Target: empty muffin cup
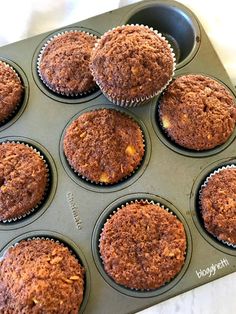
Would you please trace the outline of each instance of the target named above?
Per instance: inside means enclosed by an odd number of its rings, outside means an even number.
[[[180,3],[176,6],[163,3],[152,3],[144,2],[134,9],[133,9],[122,19],[122,23],[133,24],[143,24],[158,30],[168,41],[173,49],[176,59],[177,66],[175,67],[178,69],[190,62],[195,55],[199,47],[201,39],[199,26],[196,18],[191,11]]]

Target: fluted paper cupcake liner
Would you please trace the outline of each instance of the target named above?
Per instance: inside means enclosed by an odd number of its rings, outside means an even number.
[[[230,165],[223,166],[215,170],[207,176],[207,177],[204,182],[201,186],[199,192],[199,207],[201,211],[202,206],[201,199],[202,189],[206,187],[209,181],[214,175],[219,173],[227,169],[236,169],[236,165],[232,164]],[[233,244],[224,240],[219,239],[218,237],[211,233],[210,234],[220,242],[230,247],[235,248],[236,248],[236,244]]]
[[[99,38],[97,36],[91,33],[82,30],[78,30],[74,29],[72,30],[71,30],[60,32],[56,34],[47,40],[45,44],[42,47],[39,54],[37,61],[37,69],[38,75],[39,77],[46,87],[55,93],[62,96],[72,97],[85,97],[96,91],[98,88],[98,86],[96,85],[92,88],[88,90],[81,93],[80,92],[76,93],[73,93],[69,91],[68,92],[64,91],[63,93],[60,89],[61,88],[54,88],[44,80],[42,73],[41,75],[40,66],[41,60],[44,52],[49,43],[50,43],[56,38],[66,34],[67,33],[83,33],[95,38],[95,39]]]
[[[23,214],[10,219],[2,220],[0,218],[0,223],[10,223],[19,221],[29,216],[38,210],[39,208],[44,202],[48,194],[50,186],[50,172],[48,164],[44,156],[41,152],[31,145],[24,142],[18,141],[4,141],[6,142],[2,142],[3,145],[8,143],[21,144],[25,145],[26,147],[31,148],[34,152],[38,154],[43,161],[46,169],[47,175],[47,181],[44,193],[39,203],[31,209],[25,213]]]
[[[101,90],[104,95],[113,103],[122,107],[135,107],[143,105],[147,103],[153,98],[157,96],[168,86],[172,79],[174,75],[176,67],[176,60],[175,55],[172,48],[168,41],[161,33],[146,25],[140,24],[127,24],[125,25],[119,26],[105,32],[103,36],[99,39],[98,40],[93,49],[95,50],[99,42],[102,38],[110,33],[116,29],[123,28],[127,26],[141,26],[146,28],[152,31],[160,38],[166,42],[171,52],[171,53],[173,60],[173,65],[172,74],[170,78],[164,86],[154,93],[152,95],[138,98],[127,99],[119,97],[111,93],[109,93],[105,85],[97,80],[96,81],[97,84]],[[94,71],[91,68],[92,75],[95,77]]]
[[[170,210],[167,206],[165,206],[158,202],[152,200],[146,199],[137,199],[133,200],[126,202],[118,207],[110,213],[103,226],[101,229],[99,240],[98,248],[100,254],[100,249],[101,235],[104,230],[105,225],[109,222],[110,218],[120,210],[128,205],[133,204],[148,204],[157,205],[175,217],[181,222],[174,212]],[[147,292],[157,290],[171,282],[174,278],[170,279],[172,280],[167,281],[161,286],[157,288],[151,289],[139,289],[131,287],[129,287],[125,285],[122,285],[126,288],[131,290],[143,292]],[[104,264],[103,259],[101,255],[99,256],[101,261],[104,266]],[[186,256],[187,252],[187,248],[184,255]]]
[[[96,182],[87,178],[87,177],[79,173],[70,163],[66,156],[65,157],[67,161],[69,166],[76,175],[81,179],[87,182],[96,186],[104,186],[102,187],[109,186],[113,186],[119,183],[121,183],[133,176],[138,170],[140,167],[145,157],[145,145],[146,147],[145,137],[142,129],[137,121],[127,114],[121,111],[114,109],[108,109],[111,110],[115,110],[121,113],[131,119],[137,123],[142,133],[143,145],[144,150],[144,154],[140,162],[134,170],[129,174],[114,183]],[[103,107],[105,108],[94,109],[96,110],[92,110],[89,112],[95,112],[99,110],[106,109],[108,108]]]
[[[24,86],[22,81],[21,78],[17,72],[11,65],[4,61],[0,59],[0,63],[4,64],[4,65],[12,70],[16,75],[18,79],[22,86],[23,91],[22,93],[20,102],[17,104],[16,105],[13,111],[11,111],[7,117],[0,121],[0,127],[7,123],[8,122],[16,115],[20,108],[22,104],[22,102],[24,98]]]

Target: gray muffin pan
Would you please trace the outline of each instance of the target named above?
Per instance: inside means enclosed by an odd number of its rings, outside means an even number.
[[[57,239],[72,249],[86,269],[86,282],[85,295],[80,313],[133,313],[174,296],[233,272],[236,266],[236,249],[220,242],[205,231],[199,212],[198,193],[201,186],[208,174],[223,165],[236,163],[235,132],[225,144],[208,152],[193,152],[177,146],[166,138],[160,127],[156,116],[158,108],[158,98],[154,98],[147,104],[138,108],[126,109],[113,105],[98,90],[84,97],[70,98],[54,94],[40,80],[37,73],[37,57],[45,41],[58,32],[73,29],[80,29],[97,34],[102,34],[113,27],[124,24],[145,24],[161,32],[170,42],[176,55],[177,63],[176,76],[191,73],[201,73],[215,78],[223,83],[234,93],[234,89],[202,26],[195,15],[185,7],[174,1],[144,1],[79,22],[64,28],[46,33],[0,48],[0,58],[14,67],[21,77],[25,88],[25,97],[21,107],[12,119],[0,127],[0,142],[15,141],[26,143],[34,147],[44,155],[50,170],[50,188],[44,201],[34,213],[20,220],[7,223],[0,223],[0,254],[3,255],[7,248],[22,239],[37,237],[45,237]],[[104,272],[98,249],[99,235],[106,219],[120,205],[135,199],[144,199],[153,200],[169,208],[184,224],[187,237],[187,245],[186,261],[180,273],[170,282],[159,289],[151,291],[134,291],[118,285]],[[66,161],[62,147],[63,135],[67,124],[84,111],[93,110],[101,107],[112,108],[125,112],[139,122],[144,134],[146,151],[144,159],[139,169],[131,176],[122,182],[111,186],[94,185],[75,174]]]

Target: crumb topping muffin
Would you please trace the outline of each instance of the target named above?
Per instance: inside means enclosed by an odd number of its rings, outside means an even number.
[[[90,56],[93,47],[96,41],[96,37],[87,33],[79,31],[69,31],[71,32],[66,32],[52,38],[43,51],[40,57],[38,68],[40,76],[47,86],[55,92],[73,96],[73,95],[82,94],[91,91],[96,85],[91,74],[89,67]]]
[[[185,75],[176,78],[168,87],[165,91],[160,101],[159,113],[162,126],[170,138],[176,143],[183,147],[198,151],[211,149],[226,142],[234,130],[236,121],[236,104],[234,99],[227,89],[223,85],[211,78],[201,75]]]
[[[142,25],[124,25],[116,28],[104,34],[99,41],[92,53],[91,60],[91,69],[94,76],[95,80],[105,94],[112,96],[116,99],[133,100],[143,98],[150,98],[164,87],[171,78],[173,74],[174,61],[172,52],[168,43],[165,39],[157,34],[151,29]]]
[[[7,119],[10,117],[20,104],[22,99],[24,90],[23,86],[19,77],[16,73],[9,65],[4,62],[0,61],[0,123],[2,123]]]
[[[23,241],[8,250],[0,263],[0,312],[3,314],[16,313],[14,314],[29,313],[62,313],[60,314],[71,313],[78,314],[79,309],[83,299],[84,283],[84,270],[77,259],[72,255],[68,249],[61,244],[49,240],[41,239],[31,239],[33,240]]]
[[[217,173],[213,174],[202,188],[202,190],[200,194],[201,212],[205,227],[207,231],[220,240],[225,241],[231,244],[236,245],[236,168],[225,168],[227,169],[222,169]]]
[[[65,155],[69,163],[74,170],[91,181],[97,183],[114,184],[132,173],[140,164],[144,155],[144,147],[142,131],[137,122],[126,115],[115,110],[109,109],[100,109],[83,113],[75,120],[71,124],[66,131],[64,139],[64,149]]]
[[[33,150],[34,149],[23,144],[17,143],[1,143],[0,146],[0,220],[2,221],[17,218],[31,211],[34,207],[40,203],[44,196],[46,189],[48,178],[47,168],[45,163],[39,154]]]
[[[116,283],[125,286],[129,288],[142,290],[157,289],[175,277],[180,271],[185,261],[186,243],[186,237],[183,224],[173,215],[158,205],[141,202],[131,203],[121,208],[107,220],[100,237],[100,252],[103,262],[105,271]]]

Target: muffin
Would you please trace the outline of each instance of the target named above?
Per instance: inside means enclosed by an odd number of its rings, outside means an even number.
[[[43,82],[52,90],[57,93],[68,96],[74,96],[86,94],[94,89],[96,85],[94,81],[89,68],[89,64],[91,52],[96,40],[96,36],[80,31],[71,31],[56,35],[48,42],[41,52],[38,63],[38,72]]]
[[[107,220],[100,236],[100,241],[99,248],[105,271],[116,283],[132,289],[143,290],[157,289],[173,279],[180,271],[185,261],[186,243],[186,237],[183,224],[176,217],[159,205],[150,203],[143,201],[136,202],[128,204],[121,208]]]
[[[66,131],[64,138],[64,153],[69,163],[73,169],[86,179],[95,183],[110,184],[114,184],[132,174],[140,164],[144,155],[144,143],[142,131],[139,125],[133,119],[122,113],[111,109],[100,109],[92,111],[86,112],[82,114],[70,124]]]
[[[215,237],[216,237],[220,240],[236,246],[236,166],[229,168],[223,167],[209,176],[206,181],[202,187],[200,195],[200,207],[201,213],[206,230]]]
[[[127,25],[120,26],[104,34],[98,42],[92,53],[90,67],[95,80],[98,85],[107,98],[118,105],[127,106],[134,106],[148,100],[159,93],[166,85],[172,77],[175,65],[174,62],[174,56],[168,42],[162,36],[152,29],[142,25]]]
[[[13,313],[17,314],[24,313],[71,313],[78,314],[79,309],[83,299],[84,283],[84,270],[77,259],[71,254],[68,248],[59,243],[50,240],[42,239],[34,239],[26,241],[24,240],[15,246],[9,249],[0,263],[0,312],[3,314]]]
[[[7,64],[4,62],[0,61],[0,124],[4,123],[7,120],[12,116],[17,109],[17,108],[21,103],[23,97],[24,91],[24,89],[21,81],[19,77],[12,67]]]
[[[201,75],[190,75],[179,76],[168,86],[160,100],[159,107],[159,118],[162,126],[167,135],[177,144],[185,148],[198,151],[208,150],[213,148],[226,142],[234,130],[236,121],[236,105],[235,100],[226,88],[219,82],[211,78]]]
[[[13,219],[18,219],[32,211],[44,198],[48,181],[48,171],[46,163],[39,154],[32,148],[20,143],[0,143],[0,221],[12,220]]]

